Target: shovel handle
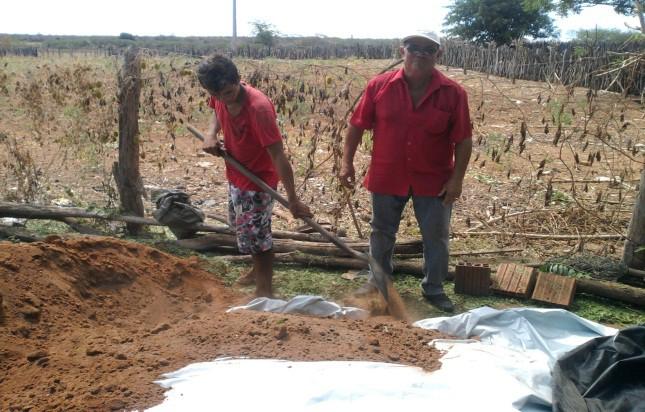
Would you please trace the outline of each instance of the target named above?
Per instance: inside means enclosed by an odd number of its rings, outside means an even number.
[[[222,156],[226,162],[232,165],[232,166],[264,191],[270,194],[271,197],[289,209],[289,202],[273,188],[268,185],[250,171],[242,164],[225,151],[222,151]],[[341,249],[354,257],[369,263],[370,259],[366,254],[359,252],[351,248],[343,241],[328,231],[312,219],[308,217],[301,217],[301,219],[331,242]],[[204,138],[202,134],[190,124],[187,124],[187,128],[195,137],[203,142]]]

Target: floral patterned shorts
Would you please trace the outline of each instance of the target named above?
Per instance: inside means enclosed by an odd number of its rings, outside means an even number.
[[[259,191],[248,191],[242,190],[229,183],[229,195],[228,200],[229,218],[229,222],[232,228],[236,231],[238,247],[240,253],[249,254],[258,254],[272,249],[271,217],[274,201],[268,193]]]

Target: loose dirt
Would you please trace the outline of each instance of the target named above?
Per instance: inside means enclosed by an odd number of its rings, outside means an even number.
[[[143,245],[110,238],[67,238],[51,236],[43,242],[28,244],[0,243],[0,411],[124,410],[144,409],[163,401],[163,390],[153,382],[160,374],[178,369],[192,362],[207,361],[226,356],[313,361],[322,360],[367,360],[414,365],[430,371],[438,368],[440,353],[426,345],[429,340],[443,336],[388,317],[376,317],[363,321],[324,319],[301,316],[252,312],[224,313],[228,307],[248,302],[252,298],[225,287],[215,275],[201,269],[198,258],[181,259]]]

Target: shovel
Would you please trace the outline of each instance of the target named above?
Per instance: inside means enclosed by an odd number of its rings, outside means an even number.
[[[387,306],[391,315],[400,319],[407,319],[402,301],[396,290],[393,286],[389,277],[376,260],[370,255],[355,250],[350,247],[340,239],[328,231],[312,219],[308,217],[302,217],[301,219],[340,249],[354,257],[368,263],[372,271],[376,286],[384,298]],[[222,151],[222,158],[228,163],[277,201],[288,208],[290,203],[281,195],[262,180],[256,176],[243,165],[226,152]],[[191,125],[187,124],[187,128],[195,137],[203,142],[204,138],[202,134]]]

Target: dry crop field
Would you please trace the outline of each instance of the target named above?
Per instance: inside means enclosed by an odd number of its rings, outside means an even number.
[[[615,94],[570,87],[558,84],[503,79],[441,66],[440,70],[467,88],[474,130],[474,149],[461,200],[453,210],[453,251],[513,246],[523,248],[523,258],[539,258],[583,250],[604,255],[619,255],[623,245],[618,235],[625,233],[632,211],[645,145],[643,108],[636,101]],[[116,192],[110,171],[117,154],[117,73],[122,63],[117,57],[49,56],[37,58],[5,57],[0,62],[0,162],[0,194],[8,200],[103,208],[117,205]],[[357,59],[326,61],[237,60],[244,80],[266,92],[277,107],[279,124],[294,168],[299,193],[311,206],[318,220],[346,230],[351,238],[369,233],[370,201],[363,187],[350,194],[339,186],[336,174],[339,168],[346,118],[368,79],[394,62]],[[186,58],[145,56],[140,116],[142,177],[146,188],[184,188],[201,208],[215,218],[226,216],[225,179],[221,160],[205,155],[183,125],[186,121],[204,129],[211,114],[193,71],[198,61]],[[364,175],[369,159],[370,137],[367,133],[357,155],[357,172]],[[276,208],[275,227],[289,229],[299,226],[284,209]],[[408,208],[400,234],[401,238],[417,236],[413,215]]]

